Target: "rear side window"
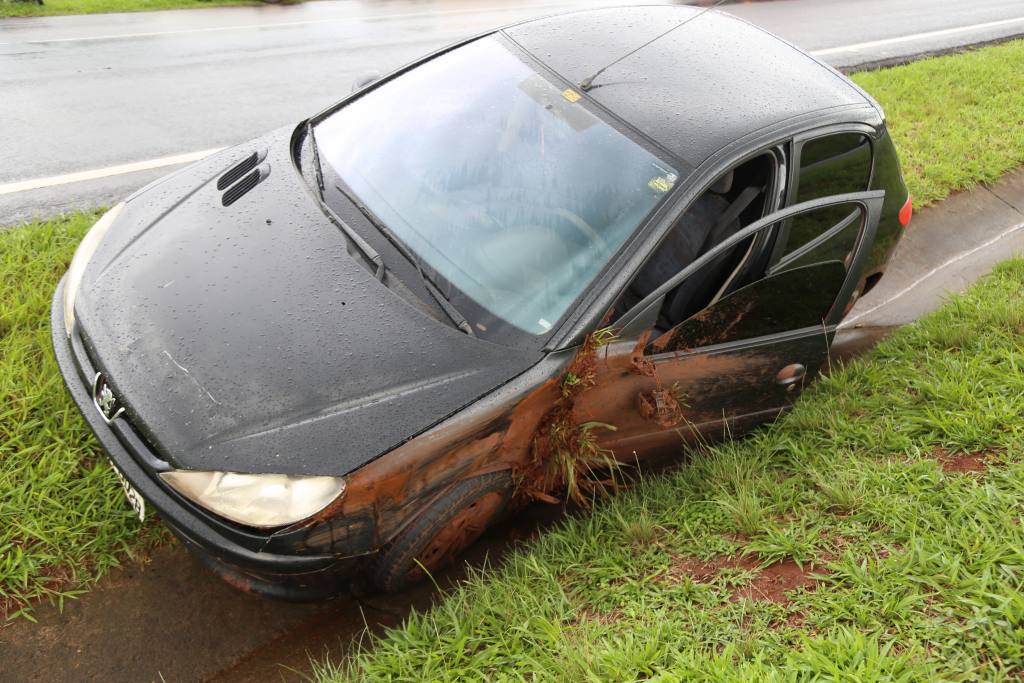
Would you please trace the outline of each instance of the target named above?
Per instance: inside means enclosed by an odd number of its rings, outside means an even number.
[[[794,204],[824,197],[867,190],[870,176],[872,159],[870,142],[865,135],[858,133],[841,133],[817,138],[806,142],[801,149],[797,197]]]
[[[801,148],[796,197],[791,205],[825,197],[868,190],[872,165],[872,148],[867,136],[859,133],[840,133],[809,140]],[[833,207],[832,211],[817,212],[796,218],[789,227],[786,252],[792,252],[823,233],[849,216],[835,213],[842,207]]]

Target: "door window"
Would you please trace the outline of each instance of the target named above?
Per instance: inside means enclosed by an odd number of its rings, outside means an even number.
[[[789,251],[773,267],[744,286],[700,308],[657,338],[651,345],[654,352],[682,351],[716,344],[735,342],[812,327],[822,327],[838,298],[843,294],[861,237],[868,223],[867,204],[857,201],[831,202],[825,198],[802,210],[798,207],[780,212],[779,218],[768,217],[733,236],[692,266],[679,273],[660,289],[664,294],[662,299],[648,302],[647,306],[658,305],[667,310],[686,310],[692,292],[704,282],[717,277],[719,255],[772,231],[777,223],[789,214],[825,223],[838,215],[848,217],[797,248]]]
[[[618,428],[603,445],[617,451],[675,444],[687,431],[709,437],[720,434],[722,421],[729,421],[730,431],[751,424],[738,419],[774,412],[791,403],[807,380],[815,376],[828,354],[829,338],[841,307],[849,298],[875,230],[885,192],[863,192],[842,199],[824,198],[772,213],[737,232],[692,264],[682,269],[622,316],[619,329],[625,343],[609,356],[607,371],[612,372],[622,391],[600,395],[600,402],[582,407],[588,414],[603,415]],[[763,243],[785,220],[814,213],[833,215],[855,215],[853,222],[831,229],[793,252],[771,272],[758,274],[666,331],[658,333],[643,351],[646,358],[638,358],[633,339],[646,339],[656,313],[681,291],[682,283],[707,280],[718,256],[748,241]],[[852,257],[834,245],[846,239],[847,230],[856,231]]]
[[[843,263],[835,260],[825,260],[788,269],[776,274],[765,277],[734,292],[695,314],[655,341],[651,348],[656,352],[686,350],[719,344],[741,341],[821,325],[831,309],[845,281],[847,272]]]

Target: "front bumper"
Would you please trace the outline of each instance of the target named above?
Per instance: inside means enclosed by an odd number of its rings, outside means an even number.
[[[208,514],[159,482],[156,473],[170,469],[124,419],[117,419],[108,425],[95,407],[89,388],[96,373],[80,335],[76,334],[69,339],[64,330],[62,306],[64,283],[62,279],[54,295],[51,310],[51,335],[55,357],[69,393],[109,458],[181,541],[208,566],[237,587],[273,597],[292,600],[319,599],[343,590],[347,579],[353,574],[360,557],[346,558],[331,554],[291,554],[272,551],[274,546],[280,546],[282,541],[273,536],[249,531]]]

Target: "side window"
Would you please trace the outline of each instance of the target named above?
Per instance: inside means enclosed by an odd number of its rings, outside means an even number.
[[[746,226],[761,218],[772,208],[769,199],[779,162],[773,152],[745,162],[721,176],[709,189],[692,204],[643,266],[616,305],[616,313],[622,314],[698,258]],[[688,280],[679,286],[680,291],[659,315],[659,328],[668,329],[717,298],[727,289],[732,277],[751,251],[752,239],[738,244],[708,265],[704,277]]]
[[[764,277],[725,296],[692,315],[653,342],[652,350],[656,352],[678,351],[753,338],[821,325],[842,290],[849,268],[843,248],[836,247],[850,236],[855,242],[865,223],[867,213],[859,204],[842,204],[810,211],[805,216],[823,223],[838,214],[849,217],[795,251],[790,252]],[[715,264],[713,260],[684,281],[700,280],[710,276],[705,270]],[[667,303],[678,295],[678,290],[665,297]],[[774,226],[768,225],[760,232],[770,232]]]
[[[872,169],[872,149],[868,137],[860,133],[849,132],[829,135],[809,140],[801,146],[795,187],[797,192],[789,205],[794,205],[819,198],[867,190]],[[785,252],[792,252],[839,223],[849,218],[849,211],[841,215],[841,207],[834,207],[831,211],[803,215],[792,220],[788,227]]]
[[[871,145],[866,135],[859,133],[840,133],[812,139],[801,146],[796,199],[791,204],[796,204],[828,196],[864,191],[868,188],[872,158]]]
[[[741,288],[694,315],[654,341],[651,348],[656,352],[681,351],[717,344],[739,341],[820,325],[830,310],[845,279],[846,270],[840,262],[824,261],[789,269]]]

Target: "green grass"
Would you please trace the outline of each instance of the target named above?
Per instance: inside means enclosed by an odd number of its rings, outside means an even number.
[[[907,65],[852,75],[853,80],[876,98],[884,108],[902,162],[908,185],[917,208],[942,200],[951,192],[972,187],[981,182],[991,182],[1024,162],[1024,41],[1019,40],[962,54],[920,61]]]
[[[29,224],[16,229],[0,231],[0,625],[5,612],[14,617],[31,601],[44,596],[59,599],[82,589],[125,556],[136,554],[162,535],[158,525],[140,528],[105,457],[66,392],[51,351],[48,313],[54,288],[68,265],[78,241],[99,214],[81,213],[50,222]]]
[[[87,429],[67,398],[50,352],[48,329],[49,296],[70,259],[74,246],[97,214],[76,214],[67,218],[0,231],[0,601],[9,614],[23,614],[34,599],[80,590],[126,556],[140,553],[160,535],[158,524],[140,530]],[[1019,41],[970,53],[855,76],[885,107],[904,162],[907,181],[919,206],[1016,167],[1024,154],[1024,42]],[[852,420],[853,405],[833,397],[837,413],[822,417],[806,401],[784,427],[738,445],[724,480],[736,482],[731,488],[710,490],[710,502],[688,524],[696,534],[707,518],[753,536],[765,555],[806,554],[815,548],[814,529],[773,522],[785,495],[827,500],[829,513],[849,514],[877,501],[870,492],[884,472],[814,469],[786,478],[780,489],[753,475],[773,451],[760,451],[776,437],[805,440],[792,448],[809,448],[820,442],[822,426],[798,430],[799,420],[825,419],[826,435],[856,426],[862,439],[874,439],[885,453],[901,452],[908,427],[898,421],[875,423]],[[723,475],[700,464],[678,477],[654,481],[651,510],[641,513],[624,501],[579,524],[606,525],[612,509],[628,513],[624,525],[638,539],[655,532],[666,512],[652,503],[658,500],[689,500],[702,485],[719,487]],[[944,434],[941,426],[951,418],[940,403],[915,405],[905,416],[915,430]],[[928,327],[937,344],[972,345],[978,329],[967,320],[947,328]],[[990,434],[991,406],[982,406],[971,417],[980,434]],[[545,553],[572,537],[563,532],[542,539],[536,552]],[[398,655],[403,631],[381,645],[381,657]],[[1017,310],[1000,298],[1002,325],[1016,324]],[[883,371],[891,363],[882,356],[870,370],[864,368],[838,377]],[[536,639],[533,626],[518,624],[518,638]],[[937,346],[924,345],[921,362],[933,362]],[[596,565],[575,571],[599,573],[609,560],[598,556]],[[725,541],[702,540],[699,548],[730,547]],[[626,584],[615,584],[608,597],[618,595]],[[863,453],[841,454],[861,463]],[[460,596],[444,609],[459,609]],[[952,374],[942,391],[954,390]],[[771,523],[779,529],[757,535]],[[45,8],[61,7],[59,0],[51,0]],[[560,593],[532,598],[560,599]],[[717,642],[731,642],[722,631]],[[490,591],[502,591],[500,580]]]
[[[239,5],[253,5],[260,4],[255,0],[46,0],[42,6],[34,2],[23,2],[11,0],[0,0],[0,17],[19,17],[103,13],[147,11],[173,9],[184,9]]]
[[[933,315],[896,333],[869,355],[817,384],[789,416],[747,438],[691,452],[692,462],[671,475],[646,478],[631,491],[565,523],[512,555],[502,567],[475,573],[435,608],[370,641],[369,649],[342,664],[319,663],[318,681],[364,680],[737,681],[833,681],[1019,680],[1024,671],[1024,349],[1024,260],[1014,260]],[[779,603],[742,598],[760,566],[788,558],[821,576],[820,585],[799,587]],[[942,450],[987,454],[984,472],[955,472],[943,467]],[[679,568],[749,552],[748,565],[724,567],[707,578]]]

